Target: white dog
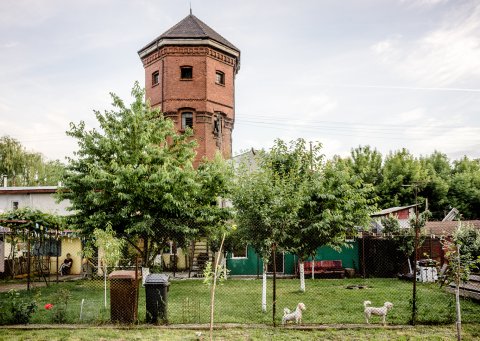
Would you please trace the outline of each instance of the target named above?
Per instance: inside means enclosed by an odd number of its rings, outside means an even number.
[[[384,327],[386,324],[386,316],[389,310],[393,309],[393,304],[389,302],[385,302],[383,306],[381,307],[370,307],[371,303],[370,301],[364,301],[364,312],[367,324],[369,324],[369,320],[372,314],[373,315],[382,316],[382,320]]]
[[[296,307],[295,311],[291,312],[288,308],[284,308],[284,314],[282,318],[282,325],[284,325],[289,321],[293,321],[294,319],[296,324],[297,324],[301,323],[302,319],[302,311],[306,310],[306,307],[304,303],[298,303],[297,307]]]

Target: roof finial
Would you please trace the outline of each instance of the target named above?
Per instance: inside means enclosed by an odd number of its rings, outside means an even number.
[[[192,11],[191,0],[190,3],[190,15],[192,15]]]

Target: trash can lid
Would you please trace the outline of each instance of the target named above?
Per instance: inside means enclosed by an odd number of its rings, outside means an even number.
[[[135,278],[135,271],[127,270],[117,270],[110,273],[109,278],[110,279],[130,279],[134,280]],[[139,279],[142,276],[138,276]]]
[[[169,284],[168,282],[169,276],[165,274],[154,273],[152,274],[147,275],[145,282],[145,284]]]

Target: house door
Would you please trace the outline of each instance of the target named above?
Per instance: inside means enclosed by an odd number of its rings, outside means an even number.
[[[276,255],[276,273],[284,273],[284,253],[282,252],[277,252]],[[273,257],[271,256],[267,266],[267,272],[269,273],[273,273],[274,269],[273,264]]]

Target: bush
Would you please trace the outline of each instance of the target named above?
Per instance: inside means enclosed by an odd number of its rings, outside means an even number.
[[[37,310],[37,303],[35,298],[25,297],[21,297],[20,293],[13,289],[8,292],[5,300],[2,303],[0,307],[0,324],[25,324],[29,323],[33,313]]]

